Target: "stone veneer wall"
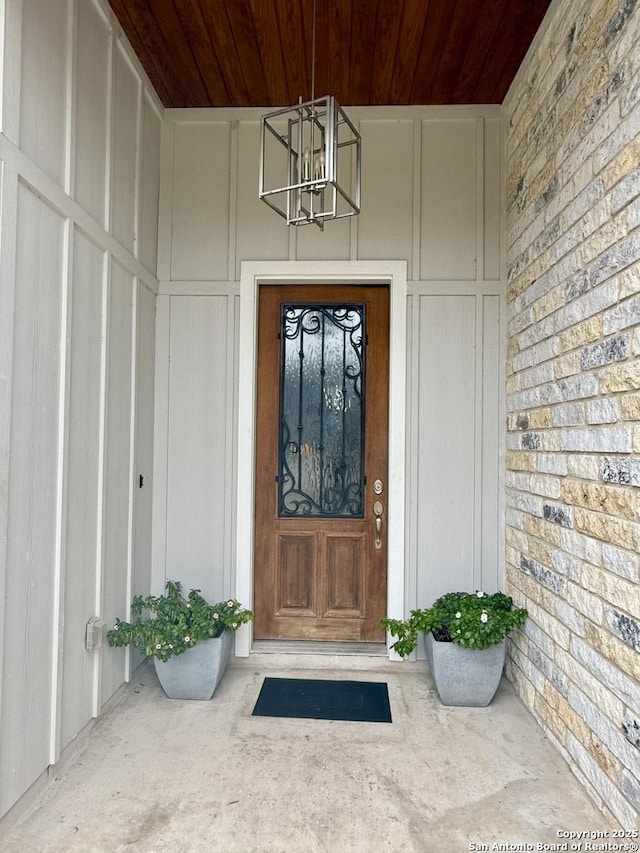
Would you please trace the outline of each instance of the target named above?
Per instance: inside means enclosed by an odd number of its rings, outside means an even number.
[[[555,0],[538,39],[505,102],[507,169],[508,298],[506,531],[507,589],[531,614],[525,631],[514,638],[508,672],[521,696],[607,816],[628,829],[640,827],[640,31],[640,0]]]

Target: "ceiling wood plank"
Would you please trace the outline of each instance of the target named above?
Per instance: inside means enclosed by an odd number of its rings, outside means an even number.
[[[477,24],[476,16],[470,15],[467,0],[459,0],[450,4],[446,32],[443,36],[437,69],[429,95],[429,103],[436,104],[447,104],[452,102],[454,88],[458,78],[460,64],[460,56],[466,56],[472,37],[473,31]],[[478,10],[479,15],[484,14],[481,6]]]
[[[411,89],[419,56],[420,46],[422,42],[429,8],[429,0],[405,0],[398,42],[400,47],[396,51],[396,59],[389,97],[389,104],[411,104]]]
[[[187,91],[191,106],[199,106],[208,103],[207,91],[192,53],[186,36],[176,13],[173,0],[152,0],[153,15],[146,14],[146,22],[155,21],[157,31],[160,35],[160,41],[165,45],[166,57],[171,57],[171,64],[179,67],[179,76],[183,89]],[[134,8],[139,4],[134,2],[130,5]],[[155,47],[156,55],[159,47]],[[147,7],[151,0],[147,0]]]
[[[316,5],[315,96],[333,95],[344,105],[501,103],[551,0],[108,0],[164,105],[168,107],[211,106],[287,106],[311,98],[313,9]]]
[[[306,101],[311,99],[311,59],[312,55],[311,42],[311,32],[308,40],[306,39],[302,5],[303,0],[296,0],[284,6],[281,4],[276,7],[281,44],[285,85],[288,96],[287,103],[291,105],[297,102],[299,97]]]
[[[378,11],[376,23],[375,50],[375,59],[370,96],[370,104],[381,104],[390,103],[389,99],[396,62],[396,57],[401,20],[401,11],[398,7],[398,2],[394,3],[383,0],[378,6]]]
[[[473,92],[472,98],[479,98],[476,103],[486,103],[484,90],[477,90],[477,84],[483,77],[482,72],[493,47],[495,39],[505,15],[505,7],[513,0],[485,0],[481,15],[476,18],[476,24],[472,31],[471,38],[452,91],[452,97],[456,103],[462,98],[467,98],[469,92]]]
[[[156,49],[158,42],[164,43],[155,23],[147,21],[148,13],[144,3],[125,0],[110,0],[110,4],[131,44],[141,64],[145,70],[163,104],[167,105],[188,98],[189,94],[182,86],[178,78],[172,81],[170,65],[164,59],[165,53]]]
[[[371,101],[371,83],[374,71],[376,55],[376,42],[375,37],[379,0],[353,0],[352,7],[352,21],[350,47],[351,66],[349,103],[369,105]]]
[[[350,51],[352,16],[351,0],[335,0],[329,4],[329,52],[331,76],[330,93],[342,104],[349,103],[350,83]]]
[[[221,75],[232,106],[247,106],[252,104],[251,96],[244,77],[242,55],[236,42],[227,11],[227,3],[223,0],[198,0],[210,37],[213,43]]]
[[[210,104],[214,106],[230,106],[232,101],[226,86],[215,48],[210,35],[210,28],[200,4],[199,0],[181,0],[175,8],[197,64],[209,97]]]
[[[256,18],[254,12],[254,5],[248,0],[227,0],[226,5],[227,14],[236,47],[236,55],[240,58],[236,74],[244,79],[247,92],[248,104],[269,104],[269,79],[262,59],[275,53],[269,43],[266,52],[261,43],[261,33],[260,22]],[[211,16],[212,26],[216,25]]]
[[[541,21],[551,0],[511,0],[507,6],[508,12],[503,18],[500,28],[495,34],[483,68],[470,96],[486,103],[502,102],[515,72],[520,65],[537,27],[531,29],[534,17]],[[500,101],[493,100],[501,93],[502,97]]]
[[[330,0],[316,0],[316,29],[315,84],[316,97],[321,97],[326,95],[333,94],[333,81],[330,71],[330,61],[329,4]],[[313,0],[308,0],[309,12],[308,18],[309,22],[308,38],[311,34],[313,25]]]
[[[429,104],[432,90],[434,85],[443,45],[445,44],[451,15],[451,4],[446,0],[436,0],[429,4],[428,13],[423,33],[423,38],[419,50],[419,56],[412,85],[410,100],[412,104]]]

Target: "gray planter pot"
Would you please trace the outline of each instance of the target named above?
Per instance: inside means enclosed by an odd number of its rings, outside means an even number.
[[[505,641],[483,650],[467,649],[451,642],[438,642],[430,633],[425,635],[425,641],[428,659],[438,694],[443,704],[453,706],[485,706],[490,703],[500,683],[505,659]]]
[[[162,662],[154,658],[155,669],[164,692],[171,699],[182,699],[208,700],[212,697],[229,661],[233,642],[233,631],[226,631],[219,637],[198,642],[194,647],[179,655],[171,657],[168,661]]]

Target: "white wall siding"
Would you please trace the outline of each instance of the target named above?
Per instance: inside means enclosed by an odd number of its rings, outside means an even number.
[[[38,0],[22,0],[22,29],[20,108],[20,148],[39,168],[60,185],[64,185],[66,158],[66,124],[70,105],[67,96],[68,78],[67,71],[69,59],[70,0],[47,0],[46,4]]]
[[[230,449],[225,411],[229,400],[233,398],[228,379],[228,364],[233,355],[233,329],[229,329],[228,296],[196,297],[172,298],[169,388],[169,433],[168,452],[166,577],[183,581],[185,585],[201,588],[217,600],[230,593],[223,589],[223,568],[225,561],[225,525],[229,501],[225,472]]]
[[[131,274],[114,261],[111,271],[108,304],[109,317],[107,347],[107,370],[105,440],[103,558],[102,577],[102,614],[111,626],[117,615],[128,614],[128,578],[129,574],[132,483],[133,473],[131,465],[132,423],[133,317],[132,313],[135,281]],[[103,657],[102,674],[102,696],[107,699],[120,685],[125,677],[124,656],[109,650]]]
[[[0,816],[7,811],[73,740],[119,686],[127,673],[125,652],[108,648],[88,653],[84,646],[86,621],[94,615],[110,620],[127,612],[132,590],[148,589],[150,572],[151,489],[133,490],[133,459],[143,459],[146,475],[152,483],[154,341],[161,108],[136,60],[130,60],[108,5],[101,0],[8,0],[0,17],[3,30],[0,154],[2,169],[0,231],[0,767]]]
[[[113,103],[113,157],[111,213],[112,233],[129,252],[133,253],[137,234],[136,222],[138,153],[139,133],[140,81],[122,47],[118,45],[115,52]]]
[[[429,280],[476,280],[478,200],[478,126],[475,118],[457,120],[427,120],[422,123],[422,173],[421,198],[424,203],[421,208],[421,256],[420,277]]]
[[[112,48],[108,23],[101,9],[93,2],[79,3],[77,14],[77,38],[75,119],[74,138],[75,155],[74,164],[74,197],[97,223],[105,224],[107,162],[107,147],[110,112],[108,106],[109,90],[105,83],[109,78],[109,67]]]
[[[2,715],[0,730],[0,766],[3,778],[0,787],[0,812],[4,812],[40,774],[49,762],[52,691],[52,656],[56,561],[59,548],[56,527],[58,512],[58,457],[61,362],[60,357],[63,288],[62,269],[64,228],[61,216],[23,184],[18,191],[15,307],[14,312],[14,373],[11,412],[9,481],[6,485],[9,500],[4,611]]]
[[[164,137],[160,216],[162,244],[172,248],[161,252],[159,271],[162,308],[158,325],[156,469],[154,532],[154,586],[158,589],[167,577],[195,578],[203,588],[235,592],[228,584],[234,569],[228,538],[236,529],[234,503],[222,497],[220,478],[236,463],[234,443],[237,431],[236,377],[240,355],[237,335],[237,300],[242,262],[304,262],[345,261],[406,261],[409,284],[407,357],[410,367],[408,460],[419,464],[407,479],[405,607],[424,605],[451,586],[494,589],[501,583],[500,436],[503,285],[500,274],[501,122],[498,108],[363,108],[348,110],[363,134],[362,213],[357,217],[327,224],[323,232],[313,226],[288,229],[283,219],[257,199],[260,110],[168,111]]]
[[[282,227],[284,221],[265,204],[256,205],[256,199],[258,183],[259,121],[244,121],[239,123],[238,132],[237,154],[238,162],[244,164],[242,170],[238,170],[237,179],[237,228],[235,264],[230,278],[240,280],[240,260],[283,260],[289,258],[289,229]]]
[[[417,486],[418,510],[416,547],[418,564],[418,600],[425,601],[453,589],[467,589],[473,586],[474,554],[475,455],[476,405],[476,298],[469,295],[453,296],[422,296],[418,302],[417,330],[419,351],[418,406],[418,434],[414,458],[418,472]]]
[[[357,221],[358,233],[358,257],[363,260],[374,260],[380,257],[381,246],[385,246],[385,252],[391,252],[390,259],[412,261],[413,226],[414,164],[414,122],[406,119],[401,121],[360,121],[360,131],[362,138],[362,181],[366,191],[366,197]]]
[[[66,452],[66,508],[64,602],[64,636],[62,648],[62,685],[61,742],[66,745],[78,732],[92,715],[93,698],[94,659],[77,639],[83,636],[86,623],[96,612],[96,572],[86,570],[95,564],[99,538],[101,412],[101,387],[96,378],[102,375],[103,292],[106,254],[80,231],[75,232],[71,295],[70,295],[68,360],[69,364]]]
[[[175,128],[175,154],[173,180],[173,224],[175,235],[172,241],[171,277],[175,279],[210,280],[226,280],[228,276],[229,196],[229,145],[230,125],[224,122],[178,124]],[[205,150],[208,156],[201,156]]]
[[[142,105],[142,136],[139,147],[142,154],[140,170],[140,186],[138,228],[138,257],[144,268],[156,272],[158,247],[158,215],[160,172],[161,119],[156,107],[152,102],[148,92],[144,93]]]

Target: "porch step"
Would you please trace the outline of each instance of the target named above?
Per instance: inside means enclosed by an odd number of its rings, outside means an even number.
[[[386,646],[382,643],[365,643],[267,640],[255,640],[248,658],[234,658],[231,664],[235,666],[249,666],[267,669],[331,669],[354,670],[382,670],[394,668],[398,664],[389,660]]]

